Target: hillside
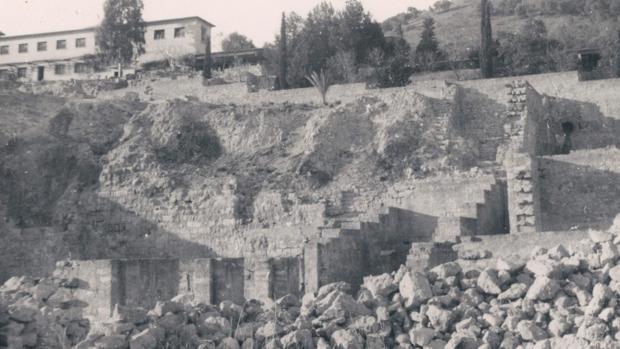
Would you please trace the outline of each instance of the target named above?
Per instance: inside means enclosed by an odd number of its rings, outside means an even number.
[[[383,24],[384,28],[390,29],[398,23],[402,24],[404,37],[412,48],[416,47],[420,39],[423,21],[426,17],[432,17],[435,21],[435,33],[443,49],[450,53],[453,59],[466,59],[469,51],[479,48],[480,29],[479,0],[455,0],[448,11],[424,11],[415,17],[407,19],[409,16],[404,12],[386,20]],[[546,25],[548,36],[576,49],[590,47],[598,36],[602,34],[614,24],[611,20],[605,20],[591,16],[557,14],[559,15],[542,15],[540,11],[532,10],[529,16],[543,21]],[[494,14],[492,18],[492,24],[494,36],[501,32],[516,33],[523,27],[528,17],[523,17],[515,15],[502,15]],[[531,6],[537,6],[537,1],[530,1]],[[493,0],[495,6],[501,1]]]
[[[7,90],[0,93],[0,215],[0,232],[14,237],[0,251],[7,260],[8,270],[23,268],[17,256],[33,244],[25,232],[37,237],[43,243],[41,258],[73,257],[77,258],[166,257],[184,252],[187,256],[224,255],[239,255],[259,242],[261,237],[247,231],[287,224],[324,225],[321,208],[325,201],[338,202],[342,190],[358,190],[374,197],[390,186],[405,183],[413,177],[422,178],[441,172],[472,168],[473,151],[469,141],[457,136],[450,136],[455,102],[421,95],[407,88],[354,97],[342,104],[323,108],[311,103],[211,104],[193,98],[140,102],[125,98],[105,99],[41,96]],[[284,243],[292,244],[304,236],[297,233],[290,237],[282,236]],[[294,93],[313,96],[313,90],[301,90]]]

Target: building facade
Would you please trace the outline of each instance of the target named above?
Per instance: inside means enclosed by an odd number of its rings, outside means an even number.
[[[116,71],[105,69],[96,69],[94,58],[97,52],[95,37],[96,27],[83,29],[14,36],[0,36],[0,79],[15,79],[21,81],[36,81],[82,79],[99,79],[113,77]],[[215,26],[199,17],[186,17],[180,18],[146,22],[145,35],[145,53],[138,57],[136,65],[154,61],[179,57],[189,55],[197,55],[205,52],[207,39],[211,34],[211,29]]]

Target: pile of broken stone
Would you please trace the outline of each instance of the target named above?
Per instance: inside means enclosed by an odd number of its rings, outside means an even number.
[[[75,320],[84,330],[89,325],[69,315],[56,317],[75,348],[98,348],[102,349],[209,348],[449,348],[620,348],[620,305],[617,298],[620,293],[619,237],[609,232],[591,231],[588,239],[568,248],[558,246],[548,250],[541,248],[535,249],[529,258],[521,262],[498,258],[494,267],[481,270],[463,270],[457,262],[446,263],[423,273],[411,271],[404,267],[390,274],[366,277],[355,299],[350,293],[350,285],[341,282],[323,286],[315,293],[305,295],[301,300],[290,294],[269,304],[249,300],[241,305],[223,301],[219,306],[194,304],[192,294],[180,295],[168,302],[160,302],[151,310],[116,306],[113,317],[101,323],[91,323],[89,335],[68,330]],[[35,290],[44,279],[35,282],[12,279],[3,288],[1,299],[9,306],[0,307],[0,345],[12,348],[33,347],[40,330],[50,326],[40,314],[71,311],[81,306],[61,297],[62,303],[55,300],[55,293],[47,294],[51,290],[69,289],[80,283],[59,281],[48,291],[38,294]],[[21,304],[32,304],[26,312]]]
[[[85,338],[90,330],[90,322],[82,316],[83,309],[89,305],[76,299],[73,294],[76,289],[85,285],[80,280],[74,279],[69,280],[53,278],[34,279],[30,277],[13,277],[0,287],[0,348],[70,348]]]

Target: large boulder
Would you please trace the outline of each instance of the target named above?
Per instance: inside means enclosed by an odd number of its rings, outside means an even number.
[[[501,285],[498,275],[497,271],[494,269],[486,269],[482,271],[477,280],[477,284],[480,289],[487,294],[498,295],[502,292]]]
[[[560,289],[559,283],[555,280],[545,276],[538,276],[530,287],[526,295],[526,299],[537,300],[551,300],[556,294]]]
[[[422,273],[410,271],[404,275],[399,284],[399,289],[400,295],[404,298],[406,307],[410,307],[419,305],[433,297],[433,293],[427,277]]]
[[[364,277],[363,282],[363,287],[371,292],[374,297],[388,297],[394,292],[398,290],[398,284],[394,282],[394,278],[388,273],[376,276],[370,276]]]
[[[409,336],[411,343],[420,347],[426,347],[432,340],[436,336],[436,331],[432,329],[428,328],[415,328],[409,331]]]
[[[156,349],[157,347],[158,341],[153,329],[149,328],[131,337],[130,342],[130,349]]]
[[[333,349],[364,349],[364,340],[361,335],[354,331],[342,329],[334,332],[331,336],[331,344]]]
[[[304,330],[297,330],[290,333],[286,335],[281,338],[281,342],[284,349],[314,349],[315,347],[313,340],[311,331],[306,329]]]
[[[95,342],[95,348],[100,349],[125,349],[129,347],[129,344],[125,335],[113,335],[111,336],[106,336],[102,337]]]

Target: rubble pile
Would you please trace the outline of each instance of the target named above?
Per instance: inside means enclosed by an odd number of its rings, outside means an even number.
[[[1,288],[0,299],[0,347],[17,348],[67,348],[71,346],[59,346],[58,335],[54,346],[41,346],[52,337],[48,333],[64,334],[65,344],[80,348],[118,349],[193,348],[339,348],[343,349],[368,348],[533,348],[620,348],[620,305],[616,299],[620,293],[619,236],[611,232],[590,231],[589,238],[570,248],[560,245],[548,250],[541,248],[535,249],[528,261],[520,262],[499,258],[495,267],[482,270],[463,270],[458,261],[440,265],[424,273],[402,267],[393,273],[366,277],[357,297],[351,296],[349,284],[342,282],[327,285],[301,299],[288,295],[268,304],[251,299],[240,306],[227,300],[216,306],[195,303],[191,294],[182,294],[167,302],[159,302],[151,311],[117,305],[111,318],[88,321],[80,316],[83,305],[71,299],[71,289],[81,284],[76,280],[12,278]]]
[[[49,278],[35,279],[28,277],[12,277],[0,289],[0,348],[7,347],[11,349],[30,348],[70,348],[84,339],[90,331],[90,322],[82,316],[83,310],[89,305],[74,298],[74,293],[76,289],[83,286],[81,281],[77,279],[65,280],[67,279]]]

